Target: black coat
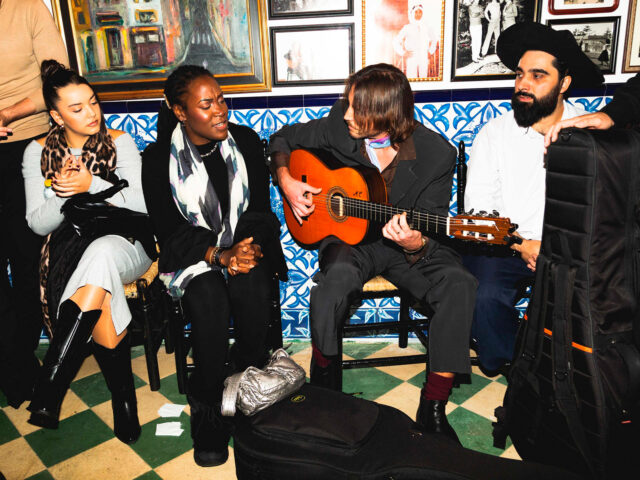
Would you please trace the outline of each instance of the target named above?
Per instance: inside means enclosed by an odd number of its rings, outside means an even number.
[[[618,88],[615,92],[612,101],[600,110],[610,116],[616,126],[623,127],[629,124],[636,124],[640,123],[640,74],[636,74],[636,76],[632,77],[623,85]]]

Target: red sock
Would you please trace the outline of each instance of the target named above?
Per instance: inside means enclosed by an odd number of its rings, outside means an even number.
[[[319,349],[312,342],[312,354],[315,361],[318,366],[322,368],[326,368],[331,364],[332,360],[332,359],[325,357]]]
[[[428,375],[427,382],[422,390],[422,396],[427,400],[434,400],[447,401],[453,385],[454,377],[449,378],[437,374],[431,371]]]

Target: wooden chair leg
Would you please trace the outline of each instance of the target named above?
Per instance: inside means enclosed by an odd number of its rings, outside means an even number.
[[[283,347],[280,297],[280,288],[278,275],[276,275],[273,280],[272,289],[272,305],[270,322],[267,334],[267,346],[274,351]]]
[[[147,296],[147,283],[143,280],[138,280],[137,285],[138,295],[138,299],[141,309],[143,321],[145,358],[146,362],[150,388],[153,392],[159,390],[160,386],[160,380],[158,363],[157,358],[150,318],[150,308]]]
[[[182,312],[180,302],[178,299],[172,299],[172,305],[170,322],[171,324],[172,335],[175,340],[174,345],[174,354],[176,369],[176,374],[179,392],[182,394],[186,393],[187,374],[186,357],[186,344],[183,333],[184,329]]]
[[[176,337],[172,327],[171,319],[173,315],[172,310],[173,306],[168,303],[172,301],[170,297],[165,291],[161,292],[163,304],[163,312],[165,315],[164,319],[166,322],[164,330],[164,343],[165,353],[169,354],[173,354],[175,350]]]
[[[407,324],[409,320],[409,303],[410,301],[407,295],[400,295],[400,313],[399,317],[400,325],[398,333],[398,342],[400,348],[406,348],[408,344],[408,334],[409,328]]]

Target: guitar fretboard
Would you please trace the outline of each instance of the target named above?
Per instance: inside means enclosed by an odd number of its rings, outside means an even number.
[[[415,210],[409,210],[382,204],[373,203],[369,201],[343,197],[336,195],[331,198],[331,209],[336,216],[347,216],[360,218],[382,224],[387,223],[394,215],[398,214],[407,213],[407,221],[411,228],[418,230],[424,233],[438,233],[449,235],[449,222],[450,218]]]

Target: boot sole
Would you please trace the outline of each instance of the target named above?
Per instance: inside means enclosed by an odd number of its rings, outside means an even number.
[[[228,449],[225,453],[207,452],[201,452],[199,453],[194,450],[194,460],[197,465],[201,467],[212,467],[219,466],[225,463],[228,459]]]
[[[58,429],[59,421],[57,418],[53,418],[47,413],[40,411],[33,411],[27,421],[29,423],[36,426],[49,429]]]

